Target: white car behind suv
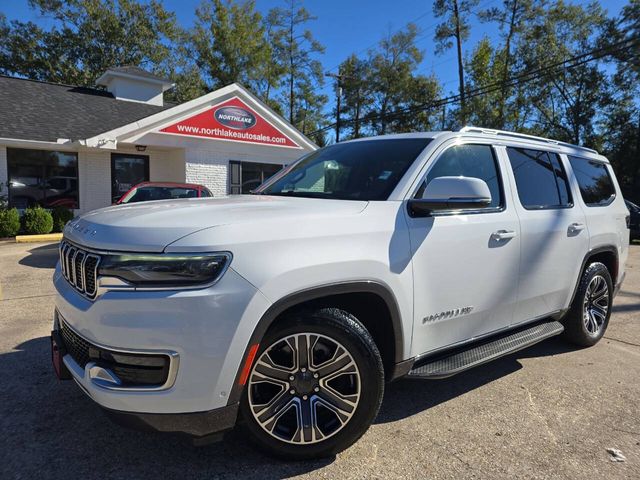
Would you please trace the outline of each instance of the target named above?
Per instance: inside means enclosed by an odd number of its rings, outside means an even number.
[[[341,143],[315,151],[278,173],[251,195],[209,199],[170,200],[111,207],[85,214],[67,225],[54,278],[57,293],[52,345],[54,367],[61,378],[71,378],[116,421],[138,427],[189,434],[201,443],[233,427],[240,414],[257,445],[288,459],[333,455],[355,442],[374,420],[382,400],[385,382],[401,377],[430,380],[446,377],[559,334],[582,347],[596,344],[607,328],[614,296],[623,281],[629,241],[629,215],[609,162],[595,151],[537,137],[468,127],[461,131],[384,136]]]

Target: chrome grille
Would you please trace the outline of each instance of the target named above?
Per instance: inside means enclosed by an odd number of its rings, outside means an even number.
[[[96,293],[97,273],[100,257],[97,255],[84,250],[65,241],[62,241],[59,247],[61,271],[66,280],[80,292],[90,298],[95,297]]]

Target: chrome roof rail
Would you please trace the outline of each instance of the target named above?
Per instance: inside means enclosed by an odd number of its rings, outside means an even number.
[[[537,136],[508,131],[470,126],[465,126],[458,131],[463,132],[479,133],[525,139],[551,144],[564,146],[586,151],[597,154],[597,151],[589,148],[560,141]]]

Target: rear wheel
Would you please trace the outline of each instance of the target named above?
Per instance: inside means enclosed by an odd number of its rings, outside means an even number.
[[[581,346],[591,346],[598,342],[606,330],[610,318],[613,296],[613,290],[611,277],[606,265],[595,261],[587,267],[583,273],[572,305],[564,320],[565,330],[565,338],[574,343]]]
[[[369,333],[352,315],[338,309],[325,308],[293,315],[267,333],[250,374],[241,405],[242,414],[256,444],[270,453],[288,459],[307,459],[333,455],[347,448],[363,435],[377,414],[383,396],[384,372],[380,355]]]

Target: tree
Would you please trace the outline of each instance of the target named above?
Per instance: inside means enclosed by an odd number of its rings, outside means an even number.
[[[251,0],[240,2],[217,0],[204,0],[196,10],[196,21],[189,40],[197,67],[203,72],[209,89],[216,89],[237,82],[243,84],[259,96],[265,96],[264,85],[260,80],[268,74],[271,57],[271,47],[267,40],[262,15],[255,10],[255,2]]]
[[[398,115],[396,112],[414,105],[417,83],[414,73],[423,59],[423,52],[416,46],[415,42],[418,31],[416,25],[409,23],[406,28],[394,34],[386,36],[380,43],[378,49],[370,52],[370,66],[368,82],[371,86],[372,110],[367,119],[368,125],[374,133],[380,135],[394,131],[402,131],[411,115]]]
[[[480,17],[484,22],[496,22],[503,42],[502,49],[496,48],[494,61],[500,65],[499,71],[494,71],[492,84],[498,79],[503,82],[498,94],[496,116],[488,126],[500,129],[504,129],[517,124],[517,117],[508,119],[506,113],[507,103],[514,90],[508,81],[515,73],[513,54],[513,46],[527,24],[543,14],[547,0],[503,0],[502,8],[496,7],[491,8],[481,13]],[[475,49],[480,53],[481,44]]]
[[[324,48],[319,42],[315,40],[310,30],[304,28],[306,24],[315,19],[302,5],[301,0],[287,0],[286,7],[272,9],[269,14],[269,24],[273,28],[272,39],[277,62],[284,74],[284,79],[282,83],[284,110],[291,123],[305,133],[311,124],[308,120],[309,114],[314,114],[320,111],[327,100],[325,95],[308,95],[323,84],[322,64],[314,57],[318,54],[324,53]]]
[[[53,19],[54,23],[50,30],[45,30],[31,22],[3,21],[4,41],[0,50],[0,71],[6,74],[24,76],[35,79],[85,86],[93,86],[97,77],[113,65],[135,65],[159,73],[164,73],[167,63],[171,61],[174,42],[179,33],[175,15],[165,10],[161,2],[154,0],[144,3],[128,0],[29,0],[30,7],[39,9],[40,13]]]
[[[622,48],[614,49],[612,57],[615,62],[616,71],[611,80],[612,85],[605,109],[605,114],[600,125],[604,150],[615,169],[624,197],[640,204],[640,47],[640,0],[630,0],[629,4],[624,7],[619,18],[611,19],[600,41],[604,48],[621,43]]]
[[[341,63],[338,70],[341,77],[342,94],[341,113],[345,125],[350,127],[351,132],[350,138],[359,138],[362,134],[363,120],[372,101],[372,90],[370,80],[372,78],[370,61],[359,58],[353,54]]]
[[[436,52],[441,53],[450,49],[455,41],[457,54],[459,85],[460,107],[460,123],[466,124],[466,104],[463,51],[462,44],[468,38],[470,30],[469,22],[467,17],[471,13],[471,9],[479,3],[479,0],[435,0],[433,6],[434,15],[438,18],[444,18],[444,22],[437,26],[435,34],[435,40],[437,44]]]
[[[490,40],[485,37],[479,42],[466,62],[466,69],[468,76],[467,85],[470,91],[483,91],[487,86],[495,84],[497,78],[500,78],[504,70],[504,60],[492,46]],[[476,95],[468,100],[468,119],[471,124],[491,128],[502,128],[504,109],[502,102],[505,89],[495,90],[491,88],[481,95]]]

